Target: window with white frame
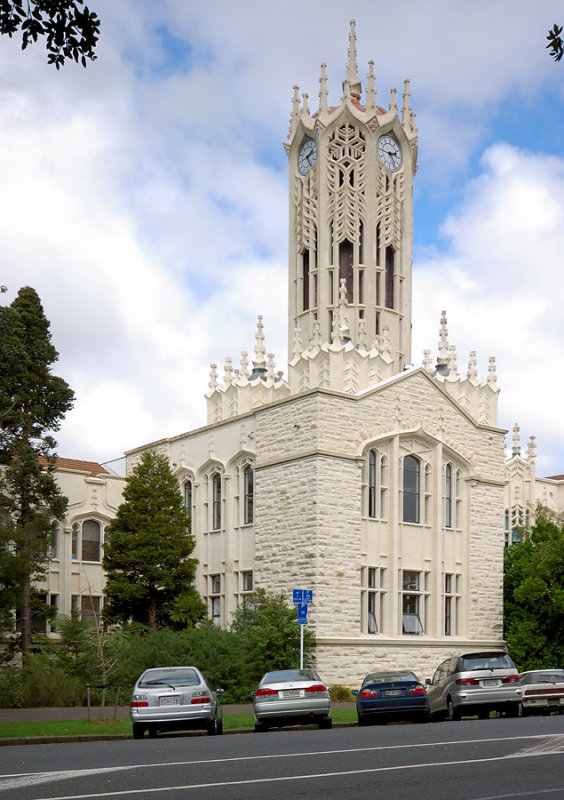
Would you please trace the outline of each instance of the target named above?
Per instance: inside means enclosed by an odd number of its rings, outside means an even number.
[[[388,467],[387,457],[375,449],[368,450],[367,465],[367,492],[366,509],[368,517],[372,519],[385,519],[387,514]]]
[[[253,571],[241,571],[241,584],[243,593],[249,593],[253,591]]]
[[[371,449],[368,454],[368,518],[376,518],[376,501],[377,483],[376,479],[377,461],[377,454],[375,450]]]
[[[419,524],[420,520],[420,481],[421,463],[419,459],[412,455],[406,455],[403,460],[403,522]]]
[[[363,569],[363,584],[361,598],[363,626],[364,631],[370,634],[383,633],[384,631],[386,592],[386,569],[377,567],[367,567]]]
[[[94,624],[98,624],[99,622],[101,607],[101,596],[89,595],[82,595],[81,598],[80,616],[82,620]]]
[[[431,522],[431,491],[432,485],[431,480],[432,476],[430,464],[426,464],[424,474],[424,518],[425,524],[429,525]]]
[[[59,555],[59,538],[60,526],[59,522],[55,521],[51,524],[50,539],[50,545],[49,550],[50,558],[54,560],[58,559]]]
[[[454,636],[459,635],[460,619],[461,589],[461,574],[446,573],[444,577],[445,581],[444,586],[444,632],[445,636]]]
[[[429,572],[401,570],[401,598],[402,630],[403,634],[416,635],[424,633],[426,621],[428,616],[429,590]]]
[[[380,462],[380,519],[385,520],[387,516],[388,479],[388,461],[386,455],[381,455]]]
[[[101,551],[104,534],[103,526],[98,520],[90,519],[86,519],[81,522],[76,522],[72,525],[71,548],[71,558],[74,560],[80,560],[94,562],[100,562],[102,557]]]
[[[190,534],[192,531],[192,517],[193,495],[193,484],[191,479],[189,479],[184,482],[184,503],[185,509],[187,516],[187,529]]]
[[[254,520],[254,471],[252,465],[247,465],[243,472],[243,483],[244,505],[244,524],[251,524]]]
[[[221,625],[221,576],[218,574],[209,575],[209,587],[210,609],[211,618],[215,625]]]
[[[218,472],[214,472],[212,478],[212,530],[220,530],[222,521],[222,483],[221,474]]]

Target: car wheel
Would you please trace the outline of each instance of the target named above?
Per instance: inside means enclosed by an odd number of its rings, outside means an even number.
[[[218,722],[217,718],[214,718],[207,723],[207,735],[210,736],[214,736],[218,734]]]
[[[361,727],[365,727],[369,725],[370,724],[368,720],[364,717],[362,716],[358,716],[358,726]]]
[[[319,728],[322,729],[331,729],[332,727],[332,719],[331,717],[327,717],[320,720],[319,724]]]
[[[423,712],[420,713],[419,712],[415,718],[415,721],[419,723],[427,723],[431,721],[431,715],[429,710],[428,709]]]
[[[267,729],[266,725],[262,724],[264,723],[255,722],[254,727],[255,732],[265,732]]]
[[[132,724],[133,734],[133,738],[137,740],[145,738],[144,737],[144,733],[145,731],[143,726],[135,723]]]
[[[223,722],[222,720],[218,720],[217,723],[217,735],[222,735],[223,733]]]
[[[157,730],[155,727],[151,726],[148,729],[149,738],[156,738],[157,736]]]
[[[514,718],[520,716],[520,709],[521,703],[511,703],[507,708],[505,712],[506,716]]]
[[[484,720],[489,719],[490,715],[490,713],[489,709],[480,709],[478,712],[478,717],[480,720]]]
[[[449,721],[458,721],[461,719],[461,715],[460,710],[456,708],[453,701],[451,697],[449,697],[447,703],[448,715]]]

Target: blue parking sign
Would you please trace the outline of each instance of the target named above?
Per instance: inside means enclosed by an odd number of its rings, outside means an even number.
[[[297,603],[297,620],[299,624],[307,624],[307,617],[308,607],[307,603]]]
[[[293,589],[293,602],[296,603],[302,603],[303,601],[303,590],[299,589]]]
[[[313,602],[313,591],[311,590],[304,590],[303,593],[303,602],[308,604]]]

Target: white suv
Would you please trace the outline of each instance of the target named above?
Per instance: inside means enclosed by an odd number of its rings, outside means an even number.
[[[459,720],[463,716],[477,715],[481,719],[487,719],[492,711],[515,717],[519,716],[522,691],[519,681],[519,673],[509,656],[503,651],[479,651],[452,657],[444,661],[437,669],[432,680],[426,679],[431,718],[447,717],[451,720]]]

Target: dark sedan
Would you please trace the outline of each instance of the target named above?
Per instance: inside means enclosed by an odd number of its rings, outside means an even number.
[[[370,672],[364,679],[360,690],[352,690],[356,698],[356,706],[359,726],[395,719],[407,719],[423,722],[429,721],[429,705],[426,691],[422,683],[414,673],[407,671]]]

